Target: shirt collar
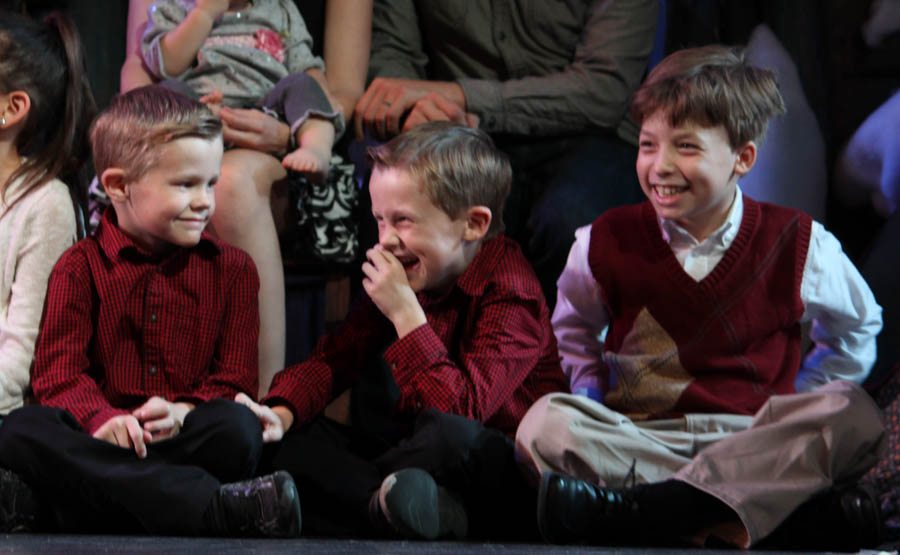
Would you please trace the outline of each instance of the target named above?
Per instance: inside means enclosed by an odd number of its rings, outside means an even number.
[[[138,245],[118,227],[116,215],[114,208],[110,206],[105,209],[94,235],[105,255],[111,259],[116,259],[129,252],[137,254],[142,258],[161,262],[161,257],[144,249]],[[197,246],[191,248],[202,252],[219,253],[219,248],[210,234],[204,230]],[[169,258],[173,255],[188,249],[177,249],[165,258]]]
[[[424,293],[419,297],[428,304],[444,299],[453,289],[458,288],[467,296],[476,297],[482,294],[487,284],[486,276],[491,275],[502,254],[506,239],[501,234],[483,243],[479,251],[463,273],[458,277],[449,291],[442,293]]]
[[[739,185],[736,189],[736,194],[725,221],[721,226],[714,231],[704,240],[702,244],[714,244],[724,248],[730,245],[739,231],[743,215],[743,203],[742,192]],[[699,241],[685,229],[672,220],[658,218],[663,239],[673,247],[684,247],[701,245]]]

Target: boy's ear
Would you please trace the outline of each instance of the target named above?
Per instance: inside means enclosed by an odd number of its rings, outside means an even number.
[[[490,226],[492,219],[492,211],[486,206],[477,205],[469,208],[466,214],[466,226],[463,238],[467,241],[476,241],[481,239],[487,232]]]
[[[742,176],[746,175],[754,165],[757,157],[757,145],[752,141],[748,141],[736,150],[737,159],[735,164],[734,171],[737,175]]]
[[[100,181],[110,200],[121,202],[126,200],[128,196],[127,185],[125,178],[125,173],[122,168],[110,167],[103,171],[100,177]]]
[[[6,122],[6,126],[13,126],[20,122],[24,122],[30,111],[31,103],[29,95],[25,92],[20,90],[17,90],[7,93],[6,107],[2,107],[2,116]]]

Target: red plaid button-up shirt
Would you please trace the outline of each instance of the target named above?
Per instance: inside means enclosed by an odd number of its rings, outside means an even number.
[[[196,247],[179,249],[162,259],[143,251],[117,227],[113,209],[107,209],[95,235],[77,243],[63,254],[50,276],[45,310],[35,351],[31,385],[40,404],[67,409],[91,434],[112,416],[129,413],[152,396],[197,404],[217,397],[232,398],[239,392],[255,395],[258,379],[258,276],[249,255],[204,233]]]
[[[516,243],[501,235],[488,241],[449,292],[438,297],[426,294],[418,295],[429,322],[389,345],[383,359],[390,365],[401,395],[396,412],[414,413],[430,408],[465,416],[512,435],[525,412],[536,399],[549,392],[569,390],[560,366],[556,341],[550,324],[549,311],[535,276]],[[285,405],[293,411],[296,425],[301,425],[322,411],[334,397],[353,384],[393,330],[391,323],[366,296],[348,316],[340,330],[322,340],[308,360],[278,373],[264,402],[270,405]]]

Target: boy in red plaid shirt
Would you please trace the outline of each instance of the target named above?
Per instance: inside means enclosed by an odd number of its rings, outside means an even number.
[[[223,151],[221,122],[203,105],[157,85],[118,95],[93,124],[91,136],[96,170],[112,202],[95,234],[65,252],[51,274],[45,311],[36,347],[32,384],[38,403],[11,413],[0,429],[0,465],[18,473],[52,509],[58,527],[65,531],[143,532],[152,534],[293,536],[299,534],[300,520],[297,492],[289,475],[280,473],[252,480],[261,451],[260,427],[252,412],[230,400],[237,394],[257,391],[258,277],[249,255],[210,236],[204,229],[215,208],[213,187],[219,175]]]
[[[485,133],[441,121],[418,127],[369,152],[374,164],[369,189],[380,238],[363,265],[365,294],[337,333],[325,338],[307,361],[278,373],[262,406],[242,397],[262,418],[267,440],[284,439],[273,448],[271,467],[290,471],[303,499],[305,525],[321,533],[362,534],[397,533],[418,538],[461,537],[485,522],[496,486],[508,485],[515,492],[517,476],[510,437],[530,404],[545,392],[566,390],[546,303],[536,277],[517,244],[502,235],[502,210],[511,182],[510,164]],[[480,471],[488,463],[497,473]]]

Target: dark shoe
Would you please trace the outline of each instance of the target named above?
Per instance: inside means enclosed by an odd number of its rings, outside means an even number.
[[[597,543],[612,544],[619,543],[621,539],[631,537],[632,541],[641,542],[642,522],[638,505],[630,490],[618,490],[595,485],[579,479],[552,472],[546,472],[542,475],[538,495],[538,525],[542,536],[548,543]]]
[[[39,512],[39,508],[36,497],[31,489],[17,474],[5,469],[0,469],[0,533],[25,533],[36,532]]]
[[[879,501],[875,492],[867,487],[863,486],[856,486],[840,493],[840,504],[847,528],[848,549],[854,551],[866,548],[873,549],[882,543],[882,521]]]
[[[858,551],[865,548],[876,548],[882,541],[882,519],[877,494],[866,486],[859,485],[845,488],[833,488],[808,500],[799,507],[767,537],[754,548],[822,551]]]
[[[370,509],[370,516],[376,528],[392,531],[404,537],[432,540],[439,538],[465,539],[468,528],[467,514],[462,504],[449,491],[438,485],[425,470],[410,468],[393,473],[385,478],[379,490],[374,493]]]
[[[301,518],[298,494],[293,480],[287,472],[279,471],[272,474],[249,480],[221,485],[214,496],[210,509],[212,511],[210,523],[213,533],[224,536],[288,538],[299,537],[301,528]]]

